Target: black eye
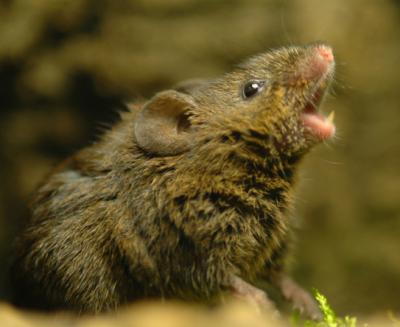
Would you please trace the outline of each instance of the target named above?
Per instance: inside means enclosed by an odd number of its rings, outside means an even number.
[[[251,80],[246,83],[243,88],[243,98],[246,99],[247,99],[253,96],[262,90],[265,83],[264,81],[255,80]]]

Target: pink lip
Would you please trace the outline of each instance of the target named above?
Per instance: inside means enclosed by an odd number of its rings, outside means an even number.
[[[330,138],[334,136],[336,128],[334,124],[330,122],[327,118],[320,114],[316,113],[307,113],[303,112],[301,115],[302,122],[308,131],[310,131],[313,135],[317,136],[321,140],[325,140]]]

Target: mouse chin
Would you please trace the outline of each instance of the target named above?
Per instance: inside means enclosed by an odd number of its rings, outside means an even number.
[[[335,134],[336,129],[333,123],[333,112],[327,117],[317,112],[302,112],[300,116],[300,120],[304,127],[306,132],[310,134],[314,137],[320,141],[324,141],[333,137]]]
[[[335,135],[335,126],[333,123],[334,114],[333,112],[329,115],[327,117],[315,110],[317,109],[309,110],[308,109],[301,112],[298,117],[298,122],[297,124],[287,127],[279,133],[276,134],[281,136],[276,138],[274,143],[277,150],[283,154],[290,156],[294,155],[296,156],[300,156],[308,152],[313,147],[319,143],[327,140],[331,138]]]

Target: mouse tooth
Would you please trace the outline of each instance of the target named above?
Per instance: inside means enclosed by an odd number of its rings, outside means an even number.
[[[328,115],[327,120],[331,123],[333,123],[335,115],[335,112],[333,111]]]

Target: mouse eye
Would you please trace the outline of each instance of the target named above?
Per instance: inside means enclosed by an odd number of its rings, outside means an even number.
[[[243,88],[243,98],[246,99],[247,99],[253,96],[262,90],[265,83],[265,81],[255,80],[251,80],[246,83]]]

